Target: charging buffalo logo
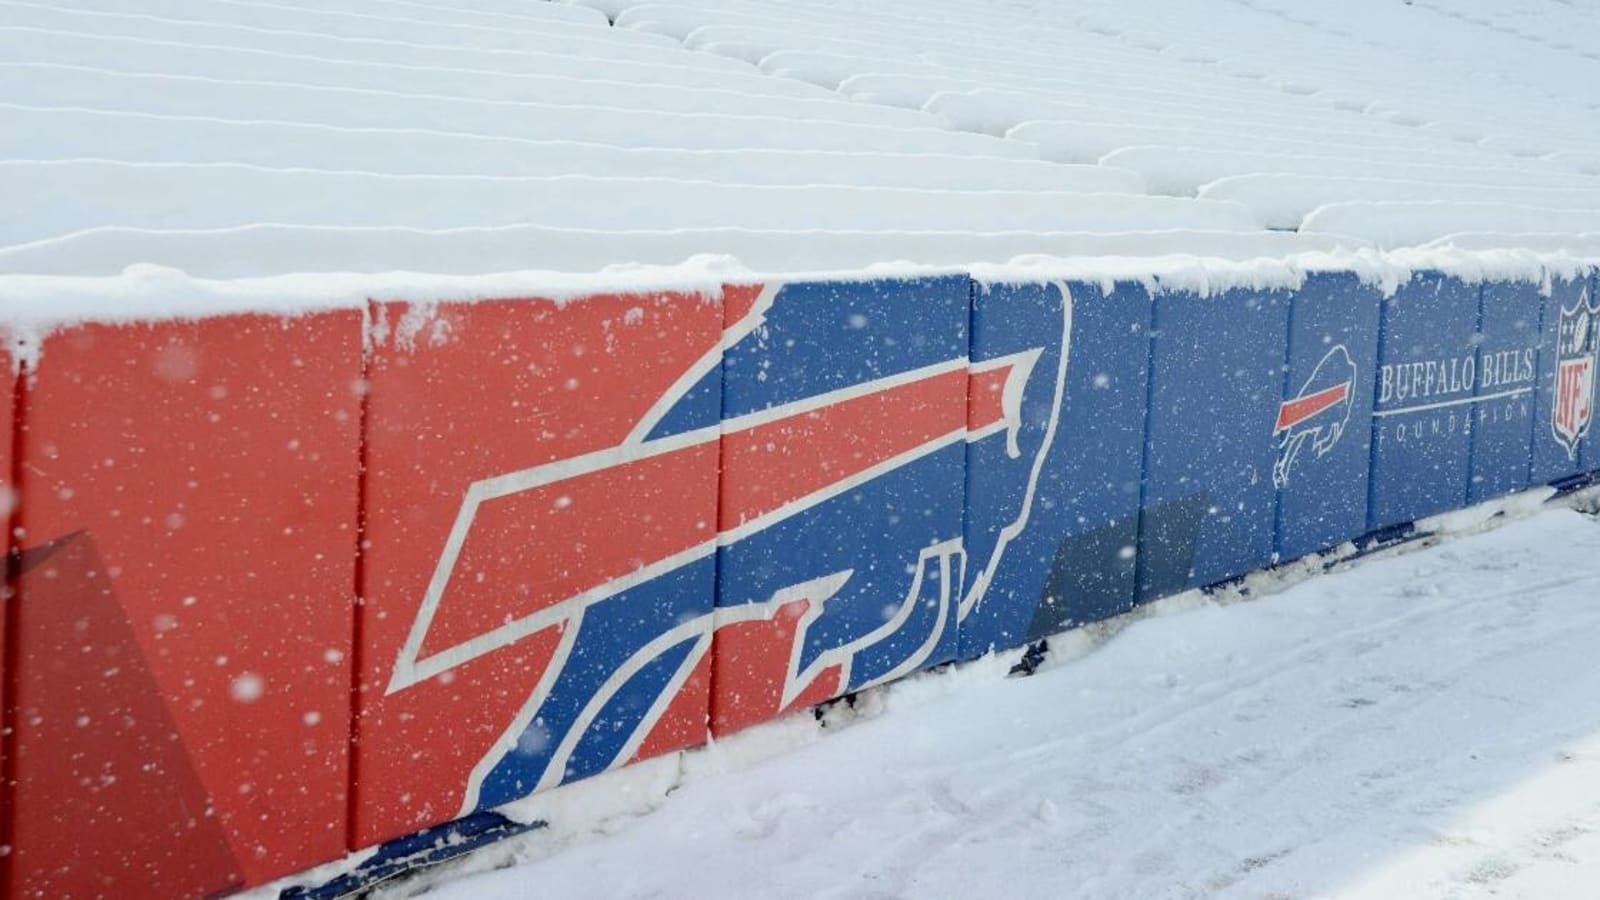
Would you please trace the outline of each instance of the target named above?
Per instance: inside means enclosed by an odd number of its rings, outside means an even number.
[[[1576,460],[1580,442],[1589,431],[1593,417],[1597,352],[1600,348],[1600,304],[1591,304],[1586,289],[1575,306],[1561,311],[1557,347],[1558,352],[1555,401],[1553,407],[1552,427],[1555,438],[1566,448],[1569,458]]]
[[[960,619],[982,606],[1007,546],[1025,529],[1062,406],[1072,312],[1065,291],[1054,328],[1011,345],[971,352],[966,280],[870,284],[792,284],[726,290],[720,339],[647,342],[685,303],[624,316],[634,327],[590,327],[604,301],[563,305],[547,315],[592,331],[580,343],[616,349],[594,373],[654,364],[670,378],[642,413],[628,412],[620,442],[520,470],[474,472],[384,685],[366,696],[362,763],[372,799],[360,809],[389,832],[496,805],[600,771],[731,731],[954,658]],[[589,426],[608,411],[603,404],[550,410],[539,426],[558,435]],[[1003,473],[1007,487],[977,499],[963,494],[968,464]],[[416,745],[416,723],[450,731],[453,740]],[[639,375],[609,393],[621,397]]]
[[[1331,451],[1344,434],[1350,419],[1357,368],[1346,347],[1341,344],[1330,349],[1295,396],[1280,405],[1274,433],[1278,443],[1278,459],[1274,466],[1274,484],[1280,490],[1288,484],[1294,465],[1308,444],[1317,458]]]

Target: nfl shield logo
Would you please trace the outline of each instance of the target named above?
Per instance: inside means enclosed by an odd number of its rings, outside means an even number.
[[[1597,354],[1600,344],[1600,304],[1591,305],[1587,289],[1573,308],[1562,310],[1559,326],[1556,388],[1552,425],[1554,436],[1566,448],[1570,458],[1576,461],[1579,442],[1588,432],[1593,418]]]

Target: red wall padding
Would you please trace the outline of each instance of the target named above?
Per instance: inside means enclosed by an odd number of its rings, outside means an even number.
[[[15,581],[14,768],[11,888],[13,896],[190,897],[263,881],[344,855],[345,845],[353,569],[356,548],[362,328],[358,310],[286,318],[243,316],[133,326],[83,325],[51,334],[26,382],[19,575]]]
[[[366,523],[361,610],[354,837],[359,847],[452,819],[476,806],[484,768],[520,736],[543,679],[559,674],[562,638],[578,625],[567,619],[503,642],[495,639],[496,629],[537,613],[584,589],[594,573],[624,574],[651,539],[647,516],[698,504],[707,523],[715,519],[716,451],[688,460],[664,482],[672,496],[653,496],[624,477],[563,480],[486,498],[468,511],[466,500],[473,484],[616,447],[692,362],[718,346],[722,309],[714,296],[666,293],[646,295],[595,295],[568,302],[533,299],[414,306],[403,303],[376,303],[368,379]],[[703,740],[709,684],[688,689],[690,724],[676,740],[653,740],[648,747],[658,753]],[[440,564],[453,531],[461,538],[458,557]],[[424,613],[435,577],[442,579]]]

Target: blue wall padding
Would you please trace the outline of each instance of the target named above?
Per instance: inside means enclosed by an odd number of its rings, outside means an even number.
[[[1417,273],[1384,303],[1374,420],[1373,466],[1369,491],[1369,527],[1376,529],[1462,507],[1467,501],[1470,473],[1471,437],[1478,347],[1479,285],[1431,272]]]
[[[1276,503],[1273,470],[1277,454],[1270,434],[1282,399],[1291,292],[1234,289],[1210,297],[1183,290],[1158,293],[1155,305],[1149,415],[1137,593],[1140,602],[1188,588],[1216,583],[1269,564],[1273,559]]]
[[[943,580],[941,560],[925,555],[930,547],[958,545],[963,536],[965,449],[960,437],[825,499],[749,537],[727,543],[718,550],[718,607],[770,601],[777,593],[833,573],[850,573],[805,633],[798,664],[803,669],[829,650],[852,646],[847,691],[877,680],[910,661],[922,668],[952,659],[957,651],[957,585]],[[932,278],[789,283],[779,291],[759,327],[727,350],[722,368],[724,421],[940,366],[961,369],[969,351],[969,280],[965,275]],[[785,455],[830,453],[851,461],[854,435],[839,432],[803,445],[774,444],[771,464],[758,471],[724,471],[724,508],[736,480],[772,479],[786,469]],[[965,387],[959,375],[951,390],[957,432],[964,421]],[[902,627],[879,639],[873,636],[907,606],[913,611]],[[922,428],[920,413],[882,427]]]
[[[1349,273],[1312,273],[1295,296],[1291,307],[1289,350],[1283,398],[1277,419],[1269,426],[1278,457],[1272,474],[1280,488],[1276,535],[1277,559],[1288,560],[1331,547],[1361,534],[1366,529],[1373,404],[1382,292]]]
[[[966,542],[969,568],[968,590],[977,592],[961,631],[961,656],[976,656],[1124,612],[1132,607],[1149,351],[1150,295],[1137,284],[1118,284],[1108,293],[1101,285],[1036,283],[974,285],[972,358],[975,365],[1018,352],[1041,349],[1026,391],[1017,447],[993,439],[969,443]],[[1063,361],[1060,338],[1069,312],[1071,335]]]
[[[1479,356],[1476,374],[1476,402],[1473,406],[1472,455],[1469,502],[1477,503],[1528,488],[1530,443],[1533,431],[1541,321],[1544,300],[1536,282],[1492,282],[1482,285]]]

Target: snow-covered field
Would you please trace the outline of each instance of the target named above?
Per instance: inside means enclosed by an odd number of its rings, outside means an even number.
[[[1600,520],[1562,508],[1433,547],[1372,559],[1247,603],[1178,599],[1130,626],[1070,636],[1035,678],[1007,679],[1000,659],[882,691],[866,700],[874,713],[820,733],[807,721],[779,722],[646,774],[626,772],[600,779],[608,793],[636,791],[638,803],[681,781],[652,813],[614,816],[588,832],[563,825],[594,815],[595,785],[578,784],[542,801],[555,827],[437,876],[430,897],[446,900],[540,897],[1481,897],[1583,897],[1600,886]],[[514,862],[512,867],[466,877],[462,872]],[[394,897],[417,893],[414,883],[390,888]],[[778,756],[771,749],[798,741],[806,745]]]

